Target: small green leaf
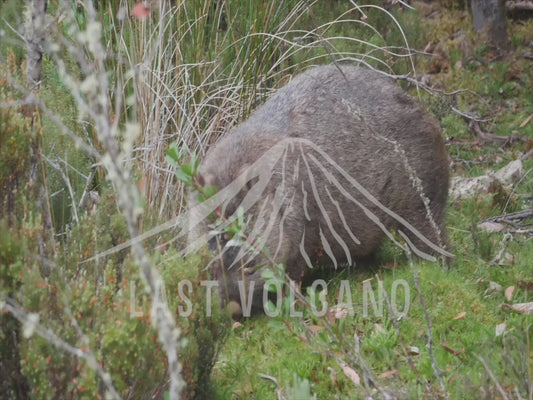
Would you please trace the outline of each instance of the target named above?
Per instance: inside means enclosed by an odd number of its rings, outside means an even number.
[[[214,186],[210,186],[203,189],[203,193],[206,199],[211,197],[215,195],[217,192],[217,188]]]
[[[230,225],[226,228],[226,231],[234,235],[238,234],[240,232],[240,228],[238,227],[236,223],[234,223]]]
[[[190,164],[183,164],[181,167],[182,172],[186,174],[190,177],[192,178],[194,175],[193,170],[193,166]]]
[[[191,165],[193,166],[193,170],[195,176],[196,175],[199,167],[200,161],[198,157],[194,154],[193,154],[191,158]]]
[[[166,162],[170,165],[175,168],[179,168],[179,165],[177,161],[174,157],[174,155],[167,154],[169,149],[166,150],[167,153],[165,157]]]
[[[192,176],[184,171],[183,168],[181,168],[177,170],[176,173],[177,178],[183,182],[188,185],[192,185]]]
[[[196,200],[200,203],[204,202],[207,199],[205,195],[201,193],[200,193],[196,196]]]
[[[274,272],[271,268],[268,268],[264,269],[261,275],[264,280],[267,281],[275,278]]]
[[[170,164],[175,167],[178,167],[180,159],[180,152],[178,148],[176,143],[172,143],[166,150],[165,148],[166,157],[166,161]]]

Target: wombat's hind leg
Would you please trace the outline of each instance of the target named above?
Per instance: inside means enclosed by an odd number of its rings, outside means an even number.
[[[431,223],[427,217],[423,219],[418,216],[419,223],[412,223],[413,227],[418,231],[415,233],[405,227],[399,227],[398,230],[401,236],[407,241],[412,253],[413,253],[424,259],[428,259],[427,255],[434,257],[443,265],[448,266],[452,255],[450,251],[445,225],[443,219],[444,215],[439,215],[432,217],[435,223]]]

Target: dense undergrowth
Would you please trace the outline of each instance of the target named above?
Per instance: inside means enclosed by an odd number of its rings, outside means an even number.
[[[165,160],[165,151],[173,142],[200,156],[214,140],[244,118],[274,90],[307,66],[345,59],[360,60],[389,73],[408,74],[441,91],[429,93],[402,82],[438,118],[446,138],[454,175],[477,176],[500,168],[533,147],[533,63],[521,54],[531,51],[533,19],[509,19],[510,52],[501,55],[472,31],[470,15],[463,2],[414,3],[415,11],[396,4],[387,12],[380,2],[357,4],[341,1],[256,2],[193,0],[172,7],[164,1],[143,19],[130,16],[134,1],[116,0],[102,3],[96,13],[107,53],[105,63],[110,90],[110,118],[125,129],[119,143],[133,143],[124,164],[131,165],[140,200],[139,231],[148,232],[179,214],[185,203],[185,189]],[[172,228],[150,235],[144,244],[166,284],[166,298],[179,327],[179,356],[185,383],[184,398],[275,399],[280,392],[288,399],[349,399],[394,395],[400,398],[533,398],[533,357],[531,317],[501,306],[530,302],[533,276],[531,234],[485,232],[476,227],[482,219],[531,208],[533,160],[524,159],[524,177],[514,185],[460,200],[450,199],[447,222],[451,246],[456,258],[449,271],[433,263],[411,262],[398,248],[388,245],[367,265],[326,275],[331,313],[320,319],[300,302],[301,317],[292,317],[285,311],[276,319],[259,316],[232,325],[213,299],[211,317],[206,315],[206,254],[184,260],[178,253],[185,245]],[[122,398],[165,398],[169,390],[167,357],[151,317],[152,298],[146,291],[139,263],[128,248],[102,254],[129,241],[128,225],[102,160],[87,152],[58,125],[56,116],[77,139],[101,153],[106,151],[96,124],[80,107],[54,57],[61,56],[68,75],[86,83],[89,76],[67,45],[74,37],[67,22],[58,17],[54,32],[69,40],[59,53],[45,55],[42,83],[38,94],[48,111],[30,104],[0,107],[0,294],[9,296],[8,304],[20,304],[30,317],[23,325],[5,311],[0,319],[0,391],[8,398],[103,398],[109,391],[103,370]],[[0,104],[24,100],[25,47],[10,29],[23,23],[22,4],[10,0],[0,5],[2,40],[0,44]],[[522,139],[511,143],[481,143],[469,128],[469,120],[452,109],[485,119],[483,130]],[[72,10],[81,33],[92,23],[83,4]],[[346,315],[345,299],[338,297],[348,281],[355,313]],[[179,295],[184,280],[191,281],[190,304]],[[405,315],[391,315],[384,292]],[[49,15],[57,15],[61,2],[50,0]],[[126,127],[136,123],[138,135],[129,138]],[[376,304],[365,311],[370,295],[374,295]],[[452,95],[442,94],[460,89],[471,90]]]

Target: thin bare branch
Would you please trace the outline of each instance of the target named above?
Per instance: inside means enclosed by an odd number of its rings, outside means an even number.
[[[502,143],[505,145],[510,144],[514,142],[524,140],[520,137],[516,136],[506,136],[498,135],[490,133],[483,131],[479,125],[478,121],[472,119],[469,124],[469,128],[475,133],[481,143],[492,142],[497,142]]]
[[[80,223],[79,222],[78,213],[78,208],[76,202],[76,197],[74,191],[70,182],[70,179],[68,175],[58,163],[49,159],[46,155],[42,154],[42,156],[44,159],[51,167],[59,172],[68,190],[71,201],[71,207],[73,214],[74,219],[76,224]]]
[[[486,362],[481,356],[477,356],[477,357],[483,365],[487,373],[492,381],[495,385],[498,391],[504,400],[510,400],[509,396],[507,394],[503,388],[501,386],[496,377]]]

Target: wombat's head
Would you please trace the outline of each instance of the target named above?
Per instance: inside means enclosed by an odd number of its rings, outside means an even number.
[[[221,181],[217,175],[206,173],[200,176],[199,183],[204,186],[215,186],[219,191],[204,204],[206,209],[202,214],[206,216],[200,234],[205,236],[213,257],[209,266],[212,277],[218,281],[218,289],[222,303],[230,306],[235,316],[249,316],[253,310],[261,310],[268,295],[263,293],[264,280],[262,276],[264,269],[273,266],[274,259],[283,261],[284,244],[277,228],[283,225],[280,219],[282,212],[272,194],[272,185],[268,185],[256,194],[255,192],[262,179],[261,174],[246,175],[247,168],[243,168],[229,181]],[[261,173],[267,170],[261,168]],[[227,174],[221,176],[227,179]],[[272,181],[269,175],[268,182]]]
[[[197,178],[200,187],[216,187],[217,193],[199,206],[204,206],[204,210],[193,214],[193,225],[197,226],[199,236],[205,237],[214,256],[209,267],[213,276],[218,282],[218,288],[222,302],[228,304],[235,302],[242,306],[243,316],[253,309],[261,309],[267,296],[263,294],[264,281],[262,274],[265,268],[269,268],[278,262],[286,265],[288,244],[287,220],[293,221],[291,205],[295,190],[291,175],[285,169],[292,171],[289,152],[289,145],[263,133],[259,144],[254,140],[240,142],[238,147],[224,140],[212,149],[202,164]]]
[[[261,245],[250,242],[244,232],[232,235],[226,231],[225,233],[215,233],[208,243],[214,257],[211,262],[210,267],[213,278],[218,281],[218,289],[222,303],[228,305],[231,309],[234,317],[249,316],[251,312],[262,309],[267,292],[263,293],[264,280],[262,275],[265,268],[269,268],[269,261],[263,252],[267,251]]]

